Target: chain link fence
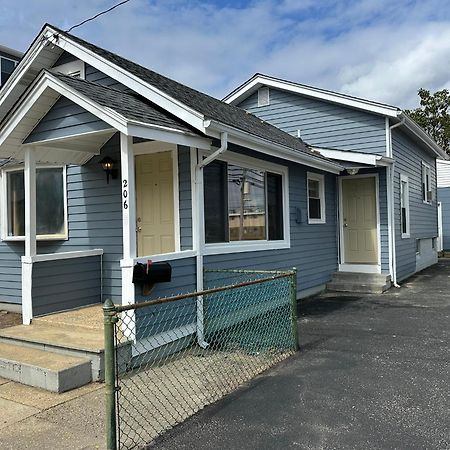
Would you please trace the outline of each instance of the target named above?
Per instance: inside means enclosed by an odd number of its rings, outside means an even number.
[[[296,316],[296,272],[243,271],[235,270],[206,270],[205,275],[205,291],[180,295],[127,306],[115,306],[111,303],[105,304],[105,379],[107,395],[107,422],[108,448],[135,449],[143,448],[164,432],[231,392],[244,383],[295,352],[298,347]]]

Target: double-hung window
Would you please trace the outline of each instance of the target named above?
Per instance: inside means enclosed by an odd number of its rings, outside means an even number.
[[[36,234],[38,239],[67,239],[67,234],[65,169],[61,167],[42,167],[36,169]],[[23,240],[25,236],[25,198],[24,175],[23,168],[3,171],[3,202],[5,206],[3,214],[3,240]]]
[[[209,164],[203,169],[205,242],[211,253],[224,251],[243,251],[255,249],[262,249],[277,246],[284,247],[288,246],[287,179],[287,171],[281,166],[270,165],[250,158],[228,156],[226,160],[216,160]]]
[[[312,224],[319,223],[326,223],[325,204],[325,189],[324,176],[319,174],[307,172],[307,188],[308,210],[308,223]]]
[[[400,222],[401,226],[401,238],[410,238],[410,218],[409,195],[409,184],[408,177],[402,174],[400,176],[400,196],[401,218]]]
[[[423,202],[430,204],[431,204],[432,200],[431,181],[431,173],[430,166],[422,161],[422,196]]]

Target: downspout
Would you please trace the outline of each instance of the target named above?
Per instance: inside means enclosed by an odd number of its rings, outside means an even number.
[[[197,246],[196,269],[196,276],[197,292],[201,292],[204,288],[203,271],[203,257],[205,240],[204,231],[204,216],[203,212],[204,208],[203,197],[203,175],[202,171],[204,167],[212,162],[216,159],[228,149],[228,132],[222,132],[220,136],[221,144],[220,148],[206,158],[199,162],[197,156],[197,163],[195,167],[195,180],[197,211]],[[197,296],[197,315],[196,319],[197,341],[199,346],[206,349],[209,345],[204,338],[204,319],[203,296]]]
[[[392,282],[394,287],[399,288],[400,286],[397,282],[396,248],[395,218],[394,201],[394,185],[395,163],[395,159],[391,166],[388,167],[388,173],[389,177],[388,184],[389,191],[388,194],[390,198],[390,207],[388,211],[388,215],[390,216],[391,229],[390,238],[392,250],[392,259],[391,264],[392,278]],[[388,157],[393,158],[392,134],[392,130],[404,124],[406,119],[404,118],[399,122],[389,127],[389,140]]]

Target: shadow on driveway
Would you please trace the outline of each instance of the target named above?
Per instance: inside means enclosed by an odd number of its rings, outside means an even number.
[[[298,320],[301,349],[296,355],[215,404],[210,406],[169,432],[151,446],[157,449],[409,449],[450,449],[450,398],[449,389],[450,367],[450,260],[441,260],[437,265],[414,276],[399,289],[394,288],[382,295],[344,295],[328,293],[300,303]]]

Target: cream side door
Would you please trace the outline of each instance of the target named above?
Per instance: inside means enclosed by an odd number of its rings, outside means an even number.
[[[343,220],[344,256],[344,263],[349,264],[378,264],[377,219],[376,194],[376,178],[372,177],[360,178],[346,178],[342,179],[342,203],[343,207],[342,216]]]
[[[173,164],[171,152],[163,152],[136,156],[136,189],[137,197],[136,201],[137,209],[137,236],[138,256],[153,255],[175,251],[174,208]]]

